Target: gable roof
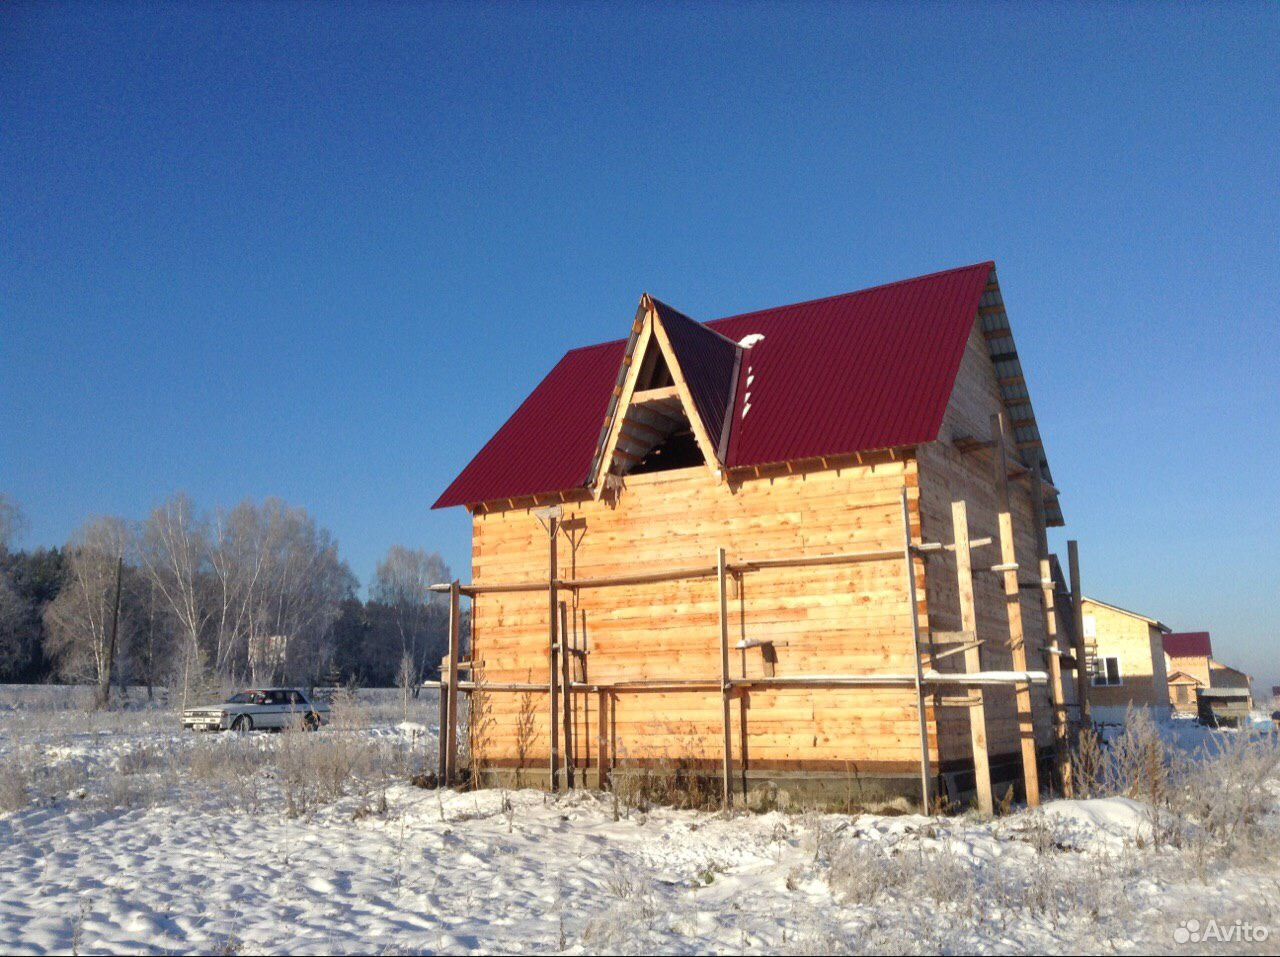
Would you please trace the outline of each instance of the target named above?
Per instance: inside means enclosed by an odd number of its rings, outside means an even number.
[[[722,466],[731,469],[922,444],[937,438],[973,325],[995,264],[986,262],[837,296],[724,318],[703,325],[662,304],[673,347],[691,359],[681,363],[708,432],[725,388],[729,349],[749,336],[763,337],[741,352]],[[626,349],[626,339],[569,351],[437,500],[435,508],[567,491],[586,486]]]
[[[1206,631],[1198,632],[1172,633],[1163,636],[1163,644],[1164,650],[1171,658],[1192,657],[1211,657],[1212,653],[1210,637],[1210,633]]]
[[[1103,607],[1115,612],[1146,622],[1150,625],[1155,627],[1166,636],[1170,633],[1169,627],[1158,620],[1136,612],[1087,596],[1082,596],[1082,602],[1086,602]]]

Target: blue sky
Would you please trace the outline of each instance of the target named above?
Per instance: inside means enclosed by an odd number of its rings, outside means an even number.
[[[431,501],[568,347],[622,336],[644,290],[702,319],[839,292],[989,258],[995,259],[1073,538],[1081,539],[1086,591],[1185,629],[1211,628],[1221,656],[1280,684],[1276,598],[1280,248],[1280,6],[892,5],[258,5],[7,5],[0,16],[0,486],[28,511],[27,544],[63,542],[89,514],[139,516],[179,488],[209,506],[275,494],[309,509],[334,532],[362,582],[392,542],[437,549],[465,575],[470,550],[465,512],[430,513]]]

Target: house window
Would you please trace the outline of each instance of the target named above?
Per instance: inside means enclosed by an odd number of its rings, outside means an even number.
[[[1092,615],[1083,615],[1083,630],[1085,638],[1097,638],[1096,617]]]
[[[1122,682],[1119,661],[1118,657],[1101,657],[1094,660],[1093,686],[1120,686]]]

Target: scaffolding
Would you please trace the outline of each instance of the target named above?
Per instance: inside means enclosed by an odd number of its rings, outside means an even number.
[[[552,791],[560,787],[563,745],[565,787],[575,788],[573,696],[596,695],[598,706],[597,784],[604,789],[610,775],[605,716],[611,697],[622,692],[683,691],[719,694],[722,700],[722,803],[727,809],[733,802],[732,703],[745,691],[764,689],[899,687],[914,691],[918,723],[921,807],[927,810],[935,806],[935,780],[930,763],[928,707],[968,707],[978,808],[989,815],[995,807],[986,734],[987,688],[1013,687],[1025,793],[1029,805],[1039,804],[1040,788],[1031,685],[1047,685],[1054,731],[1055,761],[1064,792],[1071,794],[1070,719],[1063,691],[1062,668],[1075,669],[1078,688],[1084,685],[1077,543],[1069,542],[1073,615],[1073,649],[1060,647],[1039,474],[1019,464],[1010,472],[1003,441],[1003,421],[993,416],[993,440],[972,447],[994,447],[998,531],[995,538],[970,538],[966,502],[952,502],[953,543],[913,541],[908,490],[901,490],[902,543],[899,547],[790,558],[762,557],[730,560],[722,547],[705,564],[659,571],[599,577],[560,578],[557,549],[562,513],[559,505],[536,513],[548,532],[548,577],[542,580],[467,584],[456,581],[432,585],[430,590],[448,594],[448,653],[441,666],[439,779],[443,786],[458,780],[459,694],[545,692],[549,699],[549,780]],[[914,670],[902,673],[848,673],[734,678],[730,672],[729,578],[768,569],[901,561],[910,609]],[[581,590],[663,582],[713,579],[718,585],[720,673],[703,677],[595,682],[574,680],[561,591],[577,594]],[[547,682],[477,682],[481,662],[461,660],[460,599],[496,594],[545,591],[548,595]],[[955,555],[961,624],[961,631],[922,633],[914,561],[943,553]],[[973,576],[986,572],[1002,578],[1012,670],[983,670]],[[1008,480],[1030,474],[1036,515],[1038,580],[1022,582],[1015,554]],[[1024,589],[1040,594],[1046,623],[1045,670],[1031,670],[1027,662],[1020,596]],[[973,551],[998,545],[999,562],[974,566]],[[963,671],[942,673],[935,665],[952,656],[961,656]],[[1087,699],[1078,692],[1078,726],[1088,724]],[[940,693],[948,688],[966,691],[966,696],[943,700]]]

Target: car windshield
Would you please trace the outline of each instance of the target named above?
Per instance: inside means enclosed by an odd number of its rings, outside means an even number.
[[[226,703],[233,704],[262,704],[266,703],[266,693],[259,691],[248,691],[238,693],[230,697]]]

